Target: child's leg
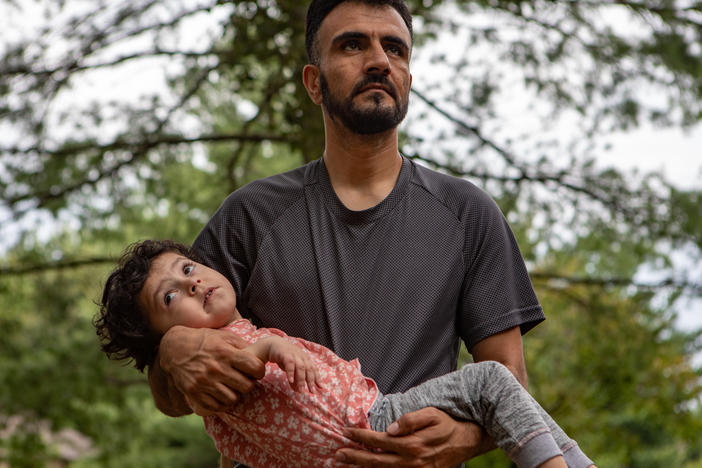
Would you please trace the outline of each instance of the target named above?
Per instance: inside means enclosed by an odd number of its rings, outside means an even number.
[[[430,406],[438,408],[456,418],[473,421],[480,425],[494,438],[496,442],[520,467],[535,467],[549,459],[562,453],[570,468],[588,468],[592,463],[579,449],[575,443],[555,423],[503,365],[495,362],[482,362],[468,365],[457,371],[431,380],[409,390],[403,394],[393,394],[385,396],[382,421],[371,418],[375,430],[384,430],[390,423],[406,413]]]

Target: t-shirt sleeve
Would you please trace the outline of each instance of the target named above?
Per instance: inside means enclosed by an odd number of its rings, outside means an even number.
[[[545,319],[543,312],[532,286],[522,255],[512,231],[496,203],[485,194],[480,194],[474,207],[467,214],[463,221],[466,231],[466,239],[464,251],[465,270],[458,322],[460,333],[469,351],[480,341],[488,337],[519,325],[523,334]]]
[[[241,297],[250,275],[249,265],[253,265],[252,253],[255,252],[254,243],[251,233],[251,224],[246,225],[247,219],[246,211],[243,206],[238,192],[233,192],[223,203],[198,235],[192,246],[195,253],[204,264],[220,272],[233,284],[237,296]]]
[[[305,166],[290,172],[255,181],[236,190],[228,196],[194,241],[193,249],[205,264],[223,274],[233,285],[238,298],[237,303],[241,315],[247,316],[247,302],[246,291],[252,272],[255,268],[259,247],[278,218],[303,195],[301,179]]]

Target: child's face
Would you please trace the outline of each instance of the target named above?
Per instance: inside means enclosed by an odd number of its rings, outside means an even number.
[[[163,334],[172,326],[179,325],[195,328],[218,328],[240,317],[236,309],[236,297],[233,287],[225,277],[216,271],[174,252],[166,252],[156,257],[152,262],[149,274],[139,295],[139,302],[148,315],[151,326],[157,331]]]

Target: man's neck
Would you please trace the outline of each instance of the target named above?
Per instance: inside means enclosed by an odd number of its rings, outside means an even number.
[[[334,190],[338,197],[347,208],[356,211],[368,209],[380,203],[394,188],[402,166],[402,159],[398,153],[397,129],[373,135],[360,135],[346,131],[338,132],[328,128],[325,143],[324,161]]]

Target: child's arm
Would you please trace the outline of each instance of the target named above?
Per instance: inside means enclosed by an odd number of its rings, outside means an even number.
[[[306,386],[309,391],[314,393],[322,389],[320,377],[316,366],[307,352],[284,338],[277,336],[270,336],[259,340],[243,350],[253,354],[264,362],[273,362],[286,372],[291,387],[297,391],[302,391]]]

